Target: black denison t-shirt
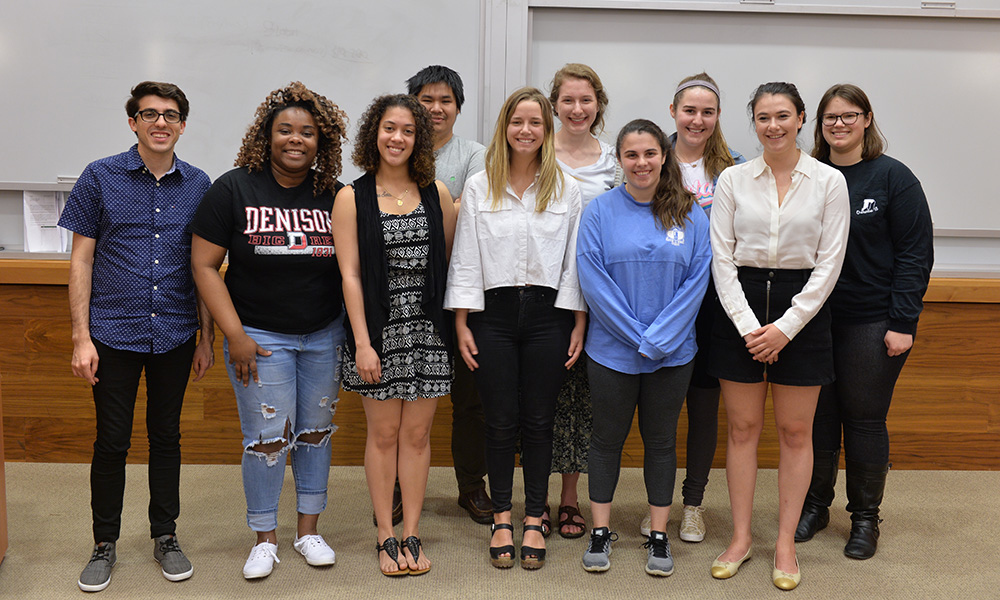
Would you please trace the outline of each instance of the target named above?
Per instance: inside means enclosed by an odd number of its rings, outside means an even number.
[[[245,167],[231,170],[216,180],[204,197],[190,225],[191,232],[212,243],[229,249],[229,263],[225,281],[237,313],[244,325],[279,333],[304,334],[322,329],[336,318],[342,310],[341,277],[335,255],[330,223],[334,192],[327,191],[317,197],[313,197],[313,172],[296,188],[284,188],[276,182],[269,167],[251,174]]]

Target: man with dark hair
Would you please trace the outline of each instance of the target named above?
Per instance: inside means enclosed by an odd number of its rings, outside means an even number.
[[[71,192],[58,225],[73,232],[69,285],[73,345],[72,372],[91,384],[96,411],[97,431],[91,470],[94,550],[77,583],[83,591],[94,592],[107,588],[116,558],[115,545],[120,533],[126,461],[140,376],[145,370],[147,394],[146,424],[149,442],[149,515],[154,556],[167,580],[180,581],[189,578],[194,570],[177,543],[175,521],[179,514],[180,439],[179,420],[189,372],[193,369],[197,382],[213,364],[214,324],[203,304],[196,298],[190,266],[191,235],[186,229],[210,182],[206,173],[178,159],[172,150],[185,129],[189,105],[184,93],[174,84],[145,81],[134,87],[126,106],[129,126],[138,139],[129,151],[88,164]],[[201,339],[195,344],[200,319]]]
[[[446,184],[453,198],[459,200],[467,178],[484,169],[485,146],[475,141],[458,137],[453,134],[454,125],[465,99],[462,81],[458,73],[446,66],[432,65],[421,70],[407,81],[408,93],[416,97],[427,109],[432,119],[436,168],[436,177]]]
[[[434,147],[436,167],[436,178],[444,182],[454,199],[459,202],[467,178],[484,169],[484,146],[474,141],[455,136],[453,132],[454,125],[465,99],[462,81],[458,73],[446,66],[432,65],[421,70],[407,81],[408,93],[416,97],[428,109],[434,131]],[[455,360],[455,380],[451,396],[453,407],[452,454],[459,491],[458,504],[466,510],[474,521],[485,524],[493,522],[492,504],[485,490],[484,477],[486,473],[484,419],[482,406],[475,388],[472,375],[462,360]]]

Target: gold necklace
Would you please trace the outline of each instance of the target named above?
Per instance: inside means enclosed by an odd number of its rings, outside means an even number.
[[[394,195],[383,185],[383,191],[396,201],[397,206],[400,207],[404,204],[404,199],[408,193],[409,189],[408,186],[402,194],[398,197]]]

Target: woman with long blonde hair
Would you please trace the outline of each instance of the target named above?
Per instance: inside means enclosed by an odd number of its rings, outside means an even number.
[[[547,98],[536,88],[521,88],[504,102],[486,157],[486,169],[470,178],[464,188],[444,307],[454,311],[459,354],[474,373],[486,416],[487,462],[494,516],[490,549],[491,563],[500,569],[513,566],[514,554],[511,503],[516,442],[520,435],[525,493],[525,521],[520,565],[528,570],[542,567],[545,560],[545,542],[541,528],[552,456],[552,431],[555,402],[567,369],[581,356],[585,323],[585,304],[577,281],[575,248],[581,205],[577,183],[563,176],[554,157],[552,108]]]

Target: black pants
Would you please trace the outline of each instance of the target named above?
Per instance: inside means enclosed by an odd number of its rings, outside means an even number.
[[[494,513],[511,510],[516,441],[520,434],[525,496],[526,516],[539,517],[544,513],[552,455],[552,431],[556,399],[566,374],[565,363],[574,321],[573,312],[553,307],[556,290],[542,287],[499,288],[486,291],[485,311],[470,314],[468,319],[479,353],[476,359],[480,367],[474,372],[486,419],[486,444],[489,481]]]
[[[96,412],[97,432],[91,471],[93,530],[95,542],[116,541],[120,533],[125,477],[125,463],[130,444],[136,397],[140,376],[145,369],[147,396],[146,422],[149,442],[148,474],[150,497],[148,512],[152,538],[175,533],[175,521],[179,514],[180,441],[179,418],[195,347],[195,336],[174,349],[162,354],[144,353],[118,350],[93,340],[99,356],[97,375],[99,381],[93,388]]]
[[[839,449],[842,429],[845,459],[872,464],[886,464],[889,460],[889,439],[886,420],[895,384],[910,351],[895,357],[889,357],[884,342],[888,321],[857,325],[832,325],[834,363],[836,382],[822,387],[813,426],[813,443],[815,451],[834,451]]]
[[[456,356],[454,369],[455,375],[451,391],[451,398],[453,413],[451,447],[455,474],[460,494],[473,491],[484,486],[483,479],[487,471],[485,453],[485,428],[483,406],[476,389],[474,376],[460,356]]]
[[[698,506],[702,504],[718,442],[718,418],[720,394],[720,385],[718,379],[708,374],[709,351],[716,314],[721,308],[712,278],[710,276],[708,287],[696,320],[696,334],[698,350],[694,360],[693,371],[687,393],[686,402],[688,420],[686,474],[682,487],[683,503],[689,506]]]
[[[678,420],[693,367],[691,362],[681,366],[662,368],[652,373],[628,374],[610,369],[590,360],[588,364],[594,419],[589,455],[589,494],[591,502],[608,503],[612,501],[619,477],[622,448],[631,428],[633,417],[638,409],[639,428],[644,448],[644,462],[643,471],[648,503],[653,506],[662,507],[671,505],[676,472],[676,433]]]

